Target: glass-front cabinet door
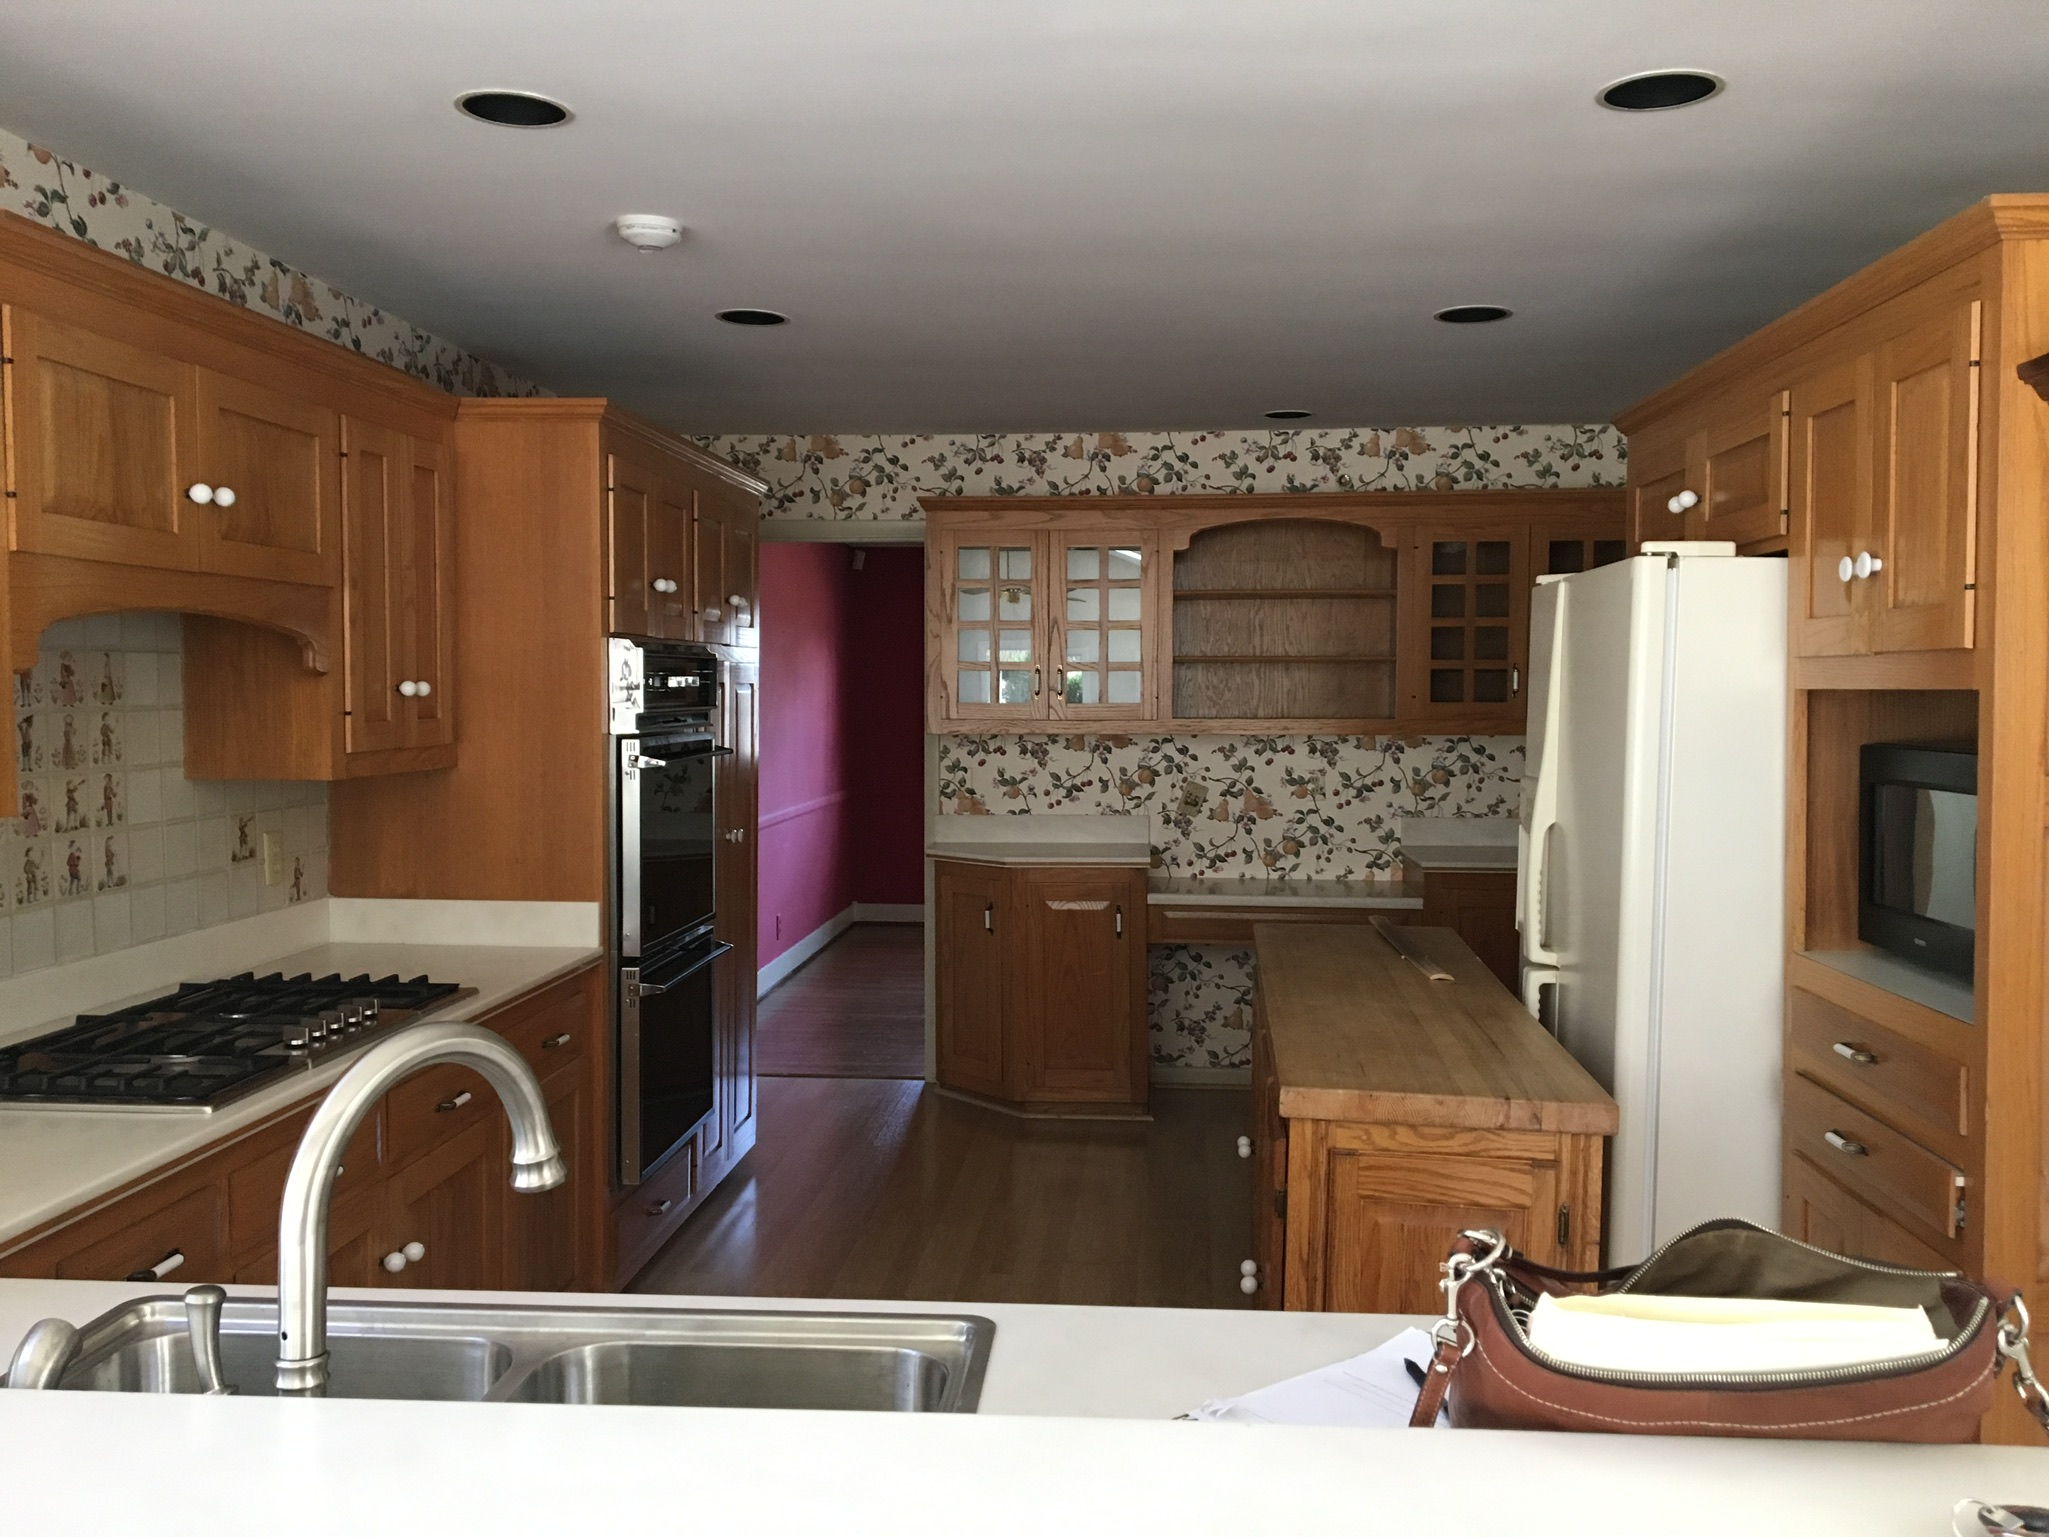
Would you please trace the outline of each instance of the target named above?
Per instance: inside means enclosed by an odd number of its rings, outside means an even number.
[[[1047,712],[1045,538],[1035,533],[1013,533],[988,539],[962,533],[938,544],[933,557],[941,563],[942,653],[937,660],[941,718],[958,720],[1045,719]]]
[[[1515,731],[1523,728],[1522,672],[1527,656],[1529,574],[1527,527],[1423,527],[1414,530],[1409,578],[1403,585],[1407,596],[1405,716],[1426,723],[1470,730]]]
[[[1051,534],[1049,551],[1054,597],[1051,629],[1056,687],[1051,703],[1052,715],[1064,719],[1113,718],[1143,719],[1151,713],[1153,666],[1151,639],[1147,633],[1154,605],[1149,589],[1154,578],[1153,550],[1147,539],[1134,531],[1095,531]]]

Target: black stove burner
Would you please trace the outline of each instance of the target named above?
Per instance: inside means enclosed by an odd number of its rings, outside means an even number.
[[[11,1047],[0,1047],[0,1102],[209,1108],[356,1043],[369,1033],[404,1023],[465,991],[456,984],[401,978],[282,976],[245,973],[223,981],[183,985],[172,994],[108,1014],[78,1016],[75,1025]]]

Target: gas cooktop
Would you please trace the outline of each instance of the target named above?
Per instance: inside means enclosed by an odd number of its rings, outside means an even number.
[[[78,1016],[74,1025],[0,1050],[0,1104],[11,1106],[98,1107],[205,1112],[365,1043],[368,1039],[473,995],[477,990],[426,978],[315,977],[243,974],[220,981],[182,984],[174,993],[110,1013]]]

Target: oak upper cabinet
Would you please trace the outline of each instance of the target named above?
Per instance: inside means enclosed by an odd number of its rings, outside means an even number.
[[[649,635],[653,608],[647,541],[650,515],[655,496],[655,477],[626,458],[613,454],[607,456],[605,486],[609,632],[622,635]]]
[[[648,612],[645,634],[658,639],[687,640],[697,638],[698,628],[693,611],[693,527],[697,495],[666,476],[653,479],[646,506],[645,565]]]
[[[40,554],[168,568],[191,565],[189,526],[201,509],[184,496],[196,418],[193,371],[177,360],[10,305],[5,314],[7,436],[12,446],[10,547]]]
[[[928,580],[928,597],[938,641],[927,661],[932,670],[927,711],[936,722],[1027,722],[1047,720],[1045,537],[1038,532],[975,533],[937,535],[927,546],[936,583]]]
[[[1974,296],[1950,296],[1935,302],[1910,294],[1879,311],[1853,334],[1870,345],[1825,357],[1796,379],[1790,391],[1791,501],[1796,570],[1795,645],[1803,657],[1967,649],[1974,643],[1976,570],[1978,405],[1981,302]]]
[[[1785,391],[1760,389],[1737,391],[1730,401],[1715,403],[1631,437],[1629,448],[1629,498],[1632,542],[1656,540],[1729,541],[1744,547],[1768,546],[1786,533],[1788,500],[1788,398]]]
[[[196,374],[197,451],[186,493],[197,509],[192,516],[199,567],[208,571],[317,585],[333,585],[338,567],[339,449],[337,415],[330,407],[201,367]]]
[[[452,620],[450,609],[451,502],[443,449],[376,424],[344,417],[343,527],[345,740],[348,754],[451,744],[453,736],[448,686]]]
[[[1526,527],[1448,527],[1424,524],[1413,529],[1403,587],[1407,591],[1403,716],[1436,729],[1519,729],[1524,713],[1522,693],[1528,638],[1529,546]]]
[[[748,647],[758,644],[756,516],[753,503],[708,490],[699,496],[694,519],[694,565],[698,636],[706,643]]]
[[[945,1086],[1017,1106],[1101,1105],[1138,1107],[1146,1101],[1145,872],[1119,867],[1003,867],[936,860],[935,983],[938,1081]]]
[[[1148,592],[1154,575],[1149,538],[1141,531],[1107,529],[1081,534],[1062,530],[1048,535],[1049,643],[1057,686],[1049,695],[1049,714],[1057,720],[1139,720],[1149,716],[1156,670],[1149,620],[1153,605]]]

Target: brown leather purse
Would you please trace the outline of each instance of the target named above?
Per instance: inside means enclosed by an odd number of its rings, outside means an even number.
[[[2027,1313],[2018,1293],[1951,1273],[1914,1270],[1836,1255],[1737,1219],[1707,1222],[1670,1241],[1639,1266],[1586,1274],[1556,1270],[1519,1256],[1495,1230],[1462,1232],[1443,1267],[1447,1314],[1432,1330],[1437,1346],[1410,1424],[1430,1427],[1449,1394],[1450,1421],[1457,1427],[1911,1442],[1974,1441],[2007,1361],[2014,1362],[2016,1392],[2048,1431],[2049,1406],[2027,1360]],[[1591,1286],[1615,1292],[1696,1297],[1795,1300],[1923,1308],[1942,1343],[1937,1349],[1891,1360],[1830,1369],[1725,1374],[1633,1372],[1589,1368],[1547,1356],[1530,1345],[1525,1323],[1539,1293],[1559,1294]]]

